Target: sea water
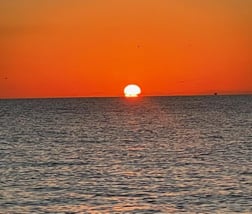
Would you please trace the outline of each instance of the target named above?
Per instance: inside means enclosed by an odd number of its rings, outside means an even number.
[[[10,100],[0,100],[0,213],[162,213],[252,213],[252,96],[202,96],[200,97],[147,97],[127,99],[121,98],[42,99]]]

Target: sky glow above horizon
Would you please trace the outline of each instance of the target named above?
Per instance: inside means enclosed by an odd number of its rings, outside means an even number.
[[[17,0],[7,1],[1,0],[0,5],[0,98],[52,97],[101,96],[123,96],[123,88],[130,83],[137,83],[142,89],[142,95],[176,95],[211,94],[215,92],[226,94],[252,93],[252,1],[248,0],[169,0],[94,0],[90,1],[72,0]]]

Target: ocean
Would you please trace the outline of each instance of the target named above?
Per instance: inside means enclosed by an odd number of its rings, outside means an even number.
[[[60,213],[64,214],[77,213],[252,213],[252,95],[245,96],[212,96],[178,97],[142,97],[129,99],[123,98],[92,98],[0,100],[0,213]]]

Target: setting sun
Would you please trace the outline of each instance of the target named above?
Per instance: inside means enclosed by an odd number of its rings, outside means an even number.
[[[139,86],[134,84],[129,84],[131,85],[127,85],[124,89],[125,98],[126,97],[138,97],[139,94],[141,94],[141,90]]]

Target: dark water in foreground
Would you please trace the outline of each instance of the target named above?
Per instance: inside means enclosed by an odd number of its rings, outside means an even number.
[[[210,97],[153,97],[129,100],[122,98],[17,100],[0,100],[0,213],[236,213],[252,213],[252,96],[214,96]]]

